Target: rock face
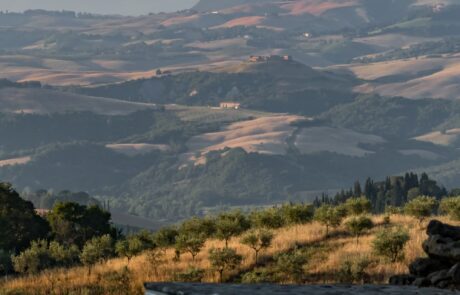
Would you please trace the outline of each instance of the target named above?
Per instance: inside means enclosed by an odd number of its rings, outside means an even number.
[[[428,239],[423,242],[423,248],[429,258],[418,258],[409,265],[409,275],[400,275],[391,277],[389,283],[393,285],[411,285],[419,287],[434,287],[446,289],[455,289],[460,290],[460,228],[446,224],[436,220],[432,220],[429,224],[427,228]]]
[[[236,295],[279,295],[283,294],[290,295],[355,295],[357,294],[370,295],[433,295],[456,294],[451,291],[428,288],[420,289],[413,286],[383,286],[369,285],[359,286],[337,285],[298,286],[280,285],[247,285],[213,284],[156,283],[146,284],[146,295]]]

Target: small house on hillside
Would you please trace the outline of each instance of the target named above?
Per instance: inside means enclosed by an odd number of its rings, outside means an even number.
[[[220,108],[223,109],[233,109],[237,110],[241,108],[241,103],[235,102],[221,102],[220,104]]]

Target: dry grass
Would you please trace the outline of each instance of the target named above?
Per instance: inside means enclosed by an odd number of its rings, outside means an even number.
[[[279,253],[288,251],[299,245],[307,249],[320,245],[327,246],[325,252],[318,251],[314,252],[305,268],[310,283],[336,283],[335,275],[343,259],[363,256],[374,258],[379,262],[371,265],[367,270],[374,284],[385,283],[391,275],[407,272],[407,265],[417,257],[424,256],[421,245],[426,236],[425,232],[414,219],[404,216],[392,216],[391,220],[392,224],[406,228],[411,238],[405,249],[405,260],[397,263],[392,263],[377,257],[373,257],[372,248],[373,235],[382,227],[383,216],[373,216],[374,221],[377,226],[359,240],[359,245],[354,238],[344,233],[344,228],[335,229],[327,240],[324,236],[325,228],[317,223],[289,227],[278,230],[272,245],[269,249],[261,254],[267,258]],[[40,275],[21,278],[11,279],[0,286],[0,290],[34,290],[35,294],[50,294],[52,289],[54,294],[63,294],[65,290],[77,289],[92,284],[102,284],[100,276],[112,270],[122,270],[126,265],[126,259],[113,259],[105,264],[96,266],[91,276],[87,275],[87,269],[83,267],[78,267],[67,270],[53,270]],[[142,255],[133,259],[129,266],[133,274],[132,287],[137,290],[141,290],[144,282],[167,281],[172,280],[175,274],[182,272],[192,266],[204,269],[209,269],[208,250],[214,247],[224,247],[223,241],[209,240],[194,263],[189,255],[183,255],[180,261],[174,261],[174,249],[167,249],[164,262],[156,271],[147,262],[146,255]],[[230,241],[229,246],[236,249],[244,258],[241,267],[232,274],[250,270],[254,268],[253,253],[248,247],[239,244],[239,238]],[[204,278],[204,282],[217,282],[217,278],[213,272],[207,271]],[[442,221],[456,224],[460,223],[440,218]]]

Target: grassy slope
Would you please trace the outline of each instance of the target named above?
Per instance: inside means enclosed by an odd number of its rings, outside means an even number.
[[[342,226],[334,231],[329,239],[324,240],[324,227],[316,223],[280,229],[276,233],[274,241],[271,247],[262,253],[262,266],[270,267],[270,258],[276,254],[289,251],[296,247],[307,248],[309,255],[309,261],[304,267],[306,275],[305,283],[337,283],[337,271],[344,260],[359,257],[374,258],[371,246],[375,233],[381,228],[382,216],[373,216],[374,221],[378,226],[360,238],[358,246],[354,237],[347,235]],[[44,274],[30,277],[13,279],[0,286],[4,290],[25,290],[25,294],[50,294],[52,290],[64,293],[69,289],[78,290],[95,284],[104,285],[104,281],[99,280],[102,275],[110,271],[123,269],[126,265],[126,259],[112,259],[108,263],[98,265],[90,276],[87,275],[87,268],[78,267],[67,270],[62,269],[48,272]],[[141,294],[143,282],[170,281],[176,273],[183,272],[191,266],[206,269],[204,282],[217,282],[217,277],[214,272],[209,271],[208,250],[213,247],[224,247],[223,242],[211,240],[206,243],[205,247],[197,257],[194,263],[188,255],[183,255],[180,262],[171,262],[174,255],[174,249],[168,249],[164,261],[156,274],[152,266],[147,263],[145,254],[134,258],[129,267],[133,274],[132,289],[134,294]],[[392,216],[392,225],[405,227],[409,232],[411,238],[405,248],[405,258],[402,262],[390,263],[383,259],[376,258],[375,262],[367,270],[372,284],[385,284],[390,276],[407,272],[407,265],[416,258],[424,255],[421,245],[426,236],[424,230],[419,227],[417,221],[405,216]],[[239,244],[239,237],[231,240],[229,246],[236,249],[238,253],[244,256],[243,262],[239,269],[227,274],[236,277],[254,269],[253,252],[247,247]],[[441,217],[441,220],[455,224],[459,223]],[[288,280],[283,283],[292,283]]]

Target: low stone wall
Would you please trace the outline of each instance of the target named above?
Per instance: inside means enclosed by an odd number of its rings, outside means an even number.
[[[319,285],[311,286],[305,285],[301,286],[279,285],[244,285],[210,284],[196,284],[174,283],[149,283],[145,285],[147,291],[146,295],[260,295],[303,294],[308,295],[312,294],[325,295],[355,295],[359,294],[370,295],[379,295],[383,294],[400,295],[434,295],[455,294],[457,293],[447,290],[436,289],[430,288],[419,288],[410,286],[406,287],[385,285],[386,286],[367,285],[361,286],[339,285]]]

